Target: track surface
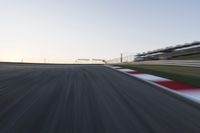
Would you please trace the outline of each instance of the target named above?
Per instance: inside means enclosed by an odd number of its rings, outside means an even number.
[[[200,133],[200,108],[191,104],[174,96],[158,90],[159,89],[133,78],[100,65],[35,65],[5,64],[0,64],[0,133]]]

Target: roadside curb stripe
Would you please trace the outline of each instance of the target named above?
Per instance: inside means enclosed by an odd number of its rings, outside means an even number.
[[[192,99],[197,102],[200,102],[200,89],[191,89],[189,90],[182,90],[180,91],[182,95],[191,99]]]
[[[127,74],[134,77],[142,80],[159,86],[164,89],[166,88],[170,91],[174,93],[176,93],[180,95],[196,102],[200,103],[200,88],[195,87],[191,85],[184,83],[182,83],[168,79],[161,77],[153,75],[143,73],[143,72],[136,71],[131,69],[123,68],[115,66],[107,66],[109,67],[119,71]]]
[[[116,69],[122,72],[134,72],[134,70],[121,68],[120,69]]]
[[[176,90],[185,90],[192,89],[196,89],[196,88],[190,85],[184,83],[180,83],[175,81],[156,81],[154,82],[158,84],[166,87],[169,88]]]
[[[139,78],[143,80],[154,81],[169,81],[171,80],[167,79],[160,77],[148,74],[139,74],[133,75],[135,74],[130,74],[133,76]]]
[[[143,72],[131,71],[132,72],[128,72],[128,74],[145,74]]]
[[[115,66],[117,67],[114,66],[110,68],[119,69],[122,67],[119,67]]]

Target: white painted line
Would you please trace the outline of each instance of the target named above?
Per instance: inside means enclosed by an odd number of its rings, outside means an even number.
[[[122,72],[134,72],[134,70],[128,69],[116,69]]]
[[[148,74],[136,74],[134,75],[130,75],[138,78],[139,78],[143,80],[154,81],[171,81],[168,79],[164,78],[152,75]]]

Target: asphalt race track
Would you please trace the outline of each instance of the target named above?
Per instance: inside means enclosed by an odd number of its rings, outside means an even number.
[[[23,64],[8,64],[0,63],[0,133],[200,133],[200,106],[196,104],[164,91],[160,89],[134,78],[101,65],[45,65]]]

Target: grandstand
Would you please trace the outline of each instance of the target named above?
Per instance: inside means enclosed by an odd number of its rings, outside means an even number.
[[[136,55],[135,61],[140,61],[157,60],[189,60],[200,60],[200,42],[192,42],[194,43],[179,45],[172,47],[167,47],[163,49],[159,49],[147,52],[146,52],[139,54]]]

